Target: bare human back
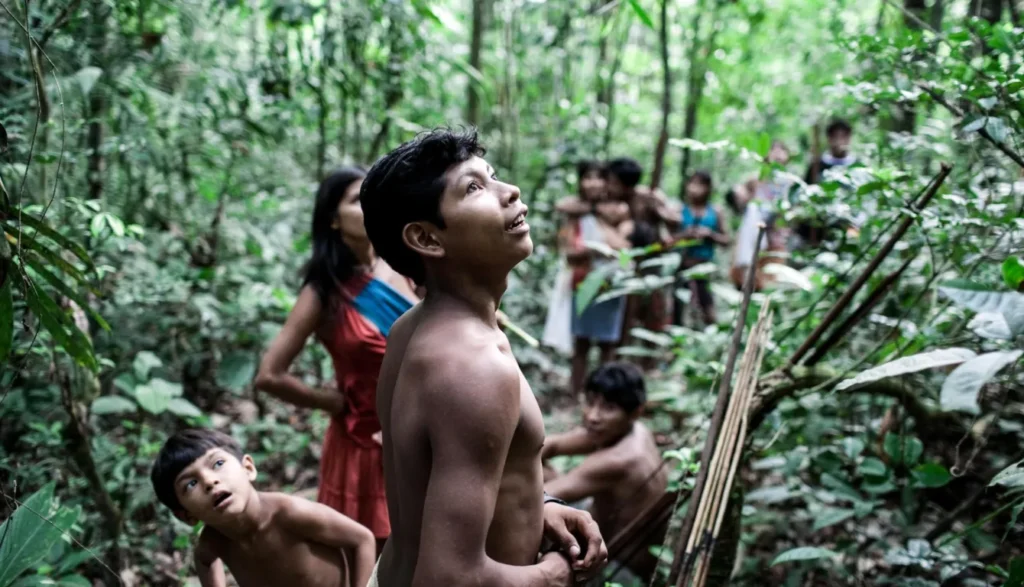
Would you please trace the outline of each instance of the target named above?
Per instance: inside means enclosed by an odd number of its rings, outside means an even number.
[[[474,133],[430,132],[400,147],[376,163],[367,176],[361,196],[367,230],[376,251],[396,270],[426,287],[426,298],[393,325],[378,384],[377,405],[382,425],[386,490],[393,532],[378,562],[378,583],[390,587],[449,585],[559,586],[572,584],[574,570],[583,579],[597,570],[607,554],[596,525],[587,514],[545,502],[540,454],[545,434],[540,409],[497,323],[496,312],[511,269],[533,251],[524,206],[517,187],[500,181],[485,160]],[[552,539],[566,554],[540,552],[544,537]],[[587,545],[585,557],[573,532]]]

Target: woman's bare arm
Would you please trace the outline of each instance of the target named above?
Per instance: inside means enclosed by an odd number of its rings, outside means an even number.
[[[309,387],[297,377],[289,373],[291,365],[319,324],[322,313],[322,306],[318,296],[311,286],[306,286],[302,290],[294,307],[282,329],[272,342],[261,362],[255,383],[256,387],[282,400],[299,406],[317,408],[333,413],[340,412],[344,405],[344,396],[337,391],[317,390]]]

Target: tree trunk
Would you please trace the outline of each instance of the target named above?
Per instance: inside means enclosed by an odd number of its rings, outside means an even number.
[[[485,26],[485,0],[473,0],[472,13],[472,24],[470,54],[470,66],[478,72],[481,72],[481,58],[483,37]],[[467,88],[467,106],[466,115],[467,123],[475,127],[480,125],[480,90],[475,79],[469,78]]]
[[[916,117],[917,111],[913,102],[897,104],[893,112],[894,119],[891,126],[892,132],[913,133],[916,126]],[[922,24],[928,17],[927,12],[928,8],[924,0],[904,0],[903,22],[907,29],[918,32],[922,30]],[[919,60],[924,56],[917,52],[914,57],[915,62]]]
[[[693,139],[697,123],[697,114],[704,86],[704,77],[707,67],[707,62],[713,50],[717,29],[713,28],[706,44],[705,56],[703,60],[698,60],[701,48],[700,33],[700,27],[703,14],[704,2],[699,0],[695,7],[696,11],[691,29],[694,34],[688,61],[690,65],[686,103],[684,115],[683,139]],[[691,152],[689,148],[684,148],[680,167],[682,180],[680,186],[680,199],[685,197],[685,181],[689,171]]]
[[[971,0],[969,16],[977,16],[987,21],[991,24],[998,22],[1001,18],[1003,10],[1003,0]]]
[[[104,160],[102,149],[104,131],[103,122],[107,109],[106,94],[101,82],[97,82],[90,92],[88,111],[90,119],[87,136],[87,179],[89,199],[100,199],[104,185]],[[111,11],[105,0],[93,0],[90,9],[92,27],[88,44],[91,62],[98,67],[106,65],[107,36]]]
[[[652,190],[659,187],[663,173],[664,158],[669,136],[668,125],[672,102],[672,86],[671,69],[669,61],[668,18],[668,0],[661,0],[660,42],[661,46],[661,61],[663,76],[663,80],[661,129],[655,153],[653,169],[650,184]]]
[[[620,67],[625,48],[629,41],[629,36],[633,25],[627,24],[623,30],[621,39],[618,45],[615,57],[608,75],[608,79],[604,89],[604,97],[607,108],[606,123],[604,135],[602,142],[602,152],[607,156],[609,151],[612,135],[614,121],[615,107],[615,86],[614,79]]]

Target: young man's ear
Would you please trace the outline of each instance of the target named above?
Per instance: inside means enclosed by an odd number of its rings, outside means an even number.
[[[425,222],[413,222],[408,224],[403,228],[402,235],[405,245],[417,253],[426,257],[437,258],[442,258],[445,254],[444,246],[436,233],[437,229],[433,224]]]
[[[253,460],[250,455],[247,454],[243,456],[241,463],[244,469],[246,470],[249,481],[251,482],[255,480],[257,476],[257,471]]]
[[[188,525],[193,526],[197,525],[199,522],[199,520],[183,509],[173,510],[173,515],[179,520]]]

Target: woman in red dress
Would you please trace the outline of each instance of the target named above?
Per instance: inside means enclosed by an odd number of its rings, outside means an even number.
[[[313,256],[303,270],[304,283],[292,312],[262,359],[255,387],[293,404],[326,410],[331,416],[321,460],[318,500],[368,527],[377,538],[379,548],[391,533],[384,487],[380,425],[376,410],[376,385],[390,327],[418,298],[411,283],[374,254],[364,227],[359,192],[366,171],[349,166],[334,173],[321,184],[314,212],[312,231]],[[313,334],[332,356],[338,390],[312,389],[288,371],[291,364]]]

